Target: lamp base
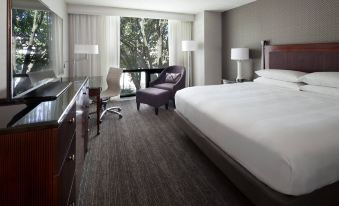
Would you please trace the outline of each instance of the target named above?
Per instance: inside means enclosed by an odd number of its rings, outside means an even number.
[[[239,59],[237,62],[237,75],[236,82],[241,82],[243,81],[240,81],[244,79],[242,75],[242,63]]]

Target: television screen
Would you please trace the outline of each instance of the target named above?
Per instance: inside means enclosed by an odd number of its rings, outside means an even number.
[[[43,4],[37,0],[21,1],[23,0],[13,0],[12,17],[12,76],[13,98],[17,98],[22,96],[42,85],[54,80],[59,75],[63,74],[62,37],[63,33],[62,28],[63,26],[62,19],[52,12]]]

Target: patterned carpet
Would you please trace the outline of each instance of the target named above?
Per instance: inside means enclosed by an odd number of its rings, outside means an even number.
[[[79,206],[109,206],[113,205],[130,206],[148,206],[189,205],[195,206],[206,205],[241,206],[250,205],[248,201],[198,149],[185,135],[176,124],[172,107],[167,112],[163,107],[159,111],[159,115],[155,116],[153,108],[141,104],[141,111],[136,110],[135,100],[114,102],[122,107],[124,117],[120,120],[115,116],[109,114],[105,117],[101,126],[101,134],[96,137],[95,118],[90,121],[91,132],[89,142],[89,151],[86,157],[80,191]]]

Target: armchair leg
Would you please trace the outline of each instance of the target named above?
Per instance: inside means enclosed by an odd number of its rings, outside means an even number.
[[[158,112],[159,110],[157,106],[155,109],[155,114],[158,115]]]
[[[168,102],[166,105],[165,103],[165,107],[167,111],[169,107],[169,106]]]
[[[138,112],[140,108],[140,103],[138,101],[137,103],[137,108]]]

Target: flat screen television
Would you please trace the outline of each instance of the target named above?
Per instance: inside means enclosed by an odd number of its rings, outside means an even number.
[[[52,82],[58,81],[57,77],[63,74],[63,20],[46,6],[38,0],[12,0],[12,10],[11,61],[11,83],[11,93],[12,99],[19,99],[25,97],[31,92],[43,86]]]

